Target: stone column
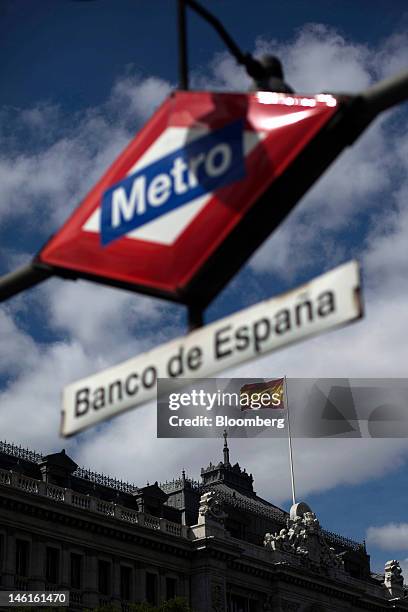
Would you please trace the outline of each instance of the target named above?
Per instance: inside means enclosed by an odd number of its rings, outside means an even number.
[[[210,594],[211,600],[211,610],[214,610],[214,612],[226,612],[227,608],[226,597],[226,582],[224,577],[218,576],[211,576],[211,590]]]
[[[69,590],[70,584],[70,552],[68,546],[63,543],[61,551],[61,587],[65,589]]]
[[[158,602],[159,604],[163,603],[166,599],[166,572],[164,569],[160,568],[159,570],[157,588],[158,591],[157,596]]]
[[[218,571],[210,570],[207,566],[192,575],[191,580],[191,605],[195,612],[207,612],[210,610],[213,612],[226,612],[227,608],[226,601],[226,582],[224,577],[226,568],[223,568]]]
[[[134,572],[135,576],[134,581],[134,590],[133,592],[135,602],[143,602],[145,599],[145,580],[146,582],[145,574],[145,570],[144,566],[140,563],[136,562],[134,565],[135,570]]]
[[[92,609],[98,606],[99,602],[99,597],[98,592],[97,557],[95,551],[89,550],[85,552],[84,563],[84,578],[83,582],[84,586],[83,593],[83,602],[85,606]]]
[[[179,576],[178,587],[178,595],[182,596],[183,597],[188,601],[190,601],[190,591],[189,576],[183,574]]]
[[[112,604],[120,607],[121,600],[120,585],[120,563],[119,558],[113,556],[112,561]]]
[[[16,562],[15,557],[15,537],[13,531],[8,531],[5,536],[5,547],[4,566],[4,570],[2,580],[2,586],[9,589],[9,590],[13,590],[14,586],[15,566]]]
[[[45,584],[45,541],[40,537],[33,537],[31,545],[30,566],[31,566],[30,575],[31,577],[29,585],[32,590],[44,590]]]

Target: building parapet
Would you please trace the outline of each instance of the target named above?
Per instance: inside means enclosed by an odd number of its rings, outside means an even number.
[[[96,472],[78,466],[77,469],[73,472],[72,476],[106,487],[125,493],[131,494],[138,491],[138,487],[136,485]],[[44,459],[44,455],[38,452],[10,443],[4,441],[0,441],[0,453],[3,453],[31,463],[38,464]]]
[[[0,469],[0,485],[20,490],[32,495],[47,498],[55,502],[63,504],[79,509],[95,513],[105,517],[122,521],[126,523],[160,531],[170,535],[188,539],[188,527],[177,523],[128,508],[115,503],[102,500],[96,497],[79,493],[75,491],[28,477],[16,471]]]
[[[33,463],[38,463],[43,459],[43,455],[41,453],[10,443],[5,442],[7,441],[0,441],[0,452]]]
[[[340,547],[356,551],[365,551],[365,542],[361,543],[333,532],[329,531],[323,529],[322,531],[324,535],[331,544],[337,545]]]

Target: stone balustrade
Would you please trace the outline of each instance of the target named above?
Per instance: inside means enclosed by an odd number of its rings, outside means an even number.
[[[0,484],[5,485],[10,485],[11,483],[11,475],[9,471],[4,470],[0,470]]]
[[[39,494],[39,481],[22,475],[19,473],[12,472],[12,478],[11,476],[12,485],[16,486],[16,487],[21,489],[28,493]]]
[[[47,483],[46,488],[46,496],[57,501],[63,502],[65,497],[65,491],[63,488],[53,485],[51,485]]]
[[[85,495],[72,492],[71,497],[71,505],[84,510],[90,510],[91,508],[91,500],[90,496]],[[64,497],[64,501],[66,501],[65,499]]]
[[[148,527],[149,528],[159,530],[160,528],[160,518],[155,517],[150,515],[144,515],[144,526]]]
[[[188,527],[132,509],[88,495],[81,494],[70,489],[64,488],[25,476],[17,472],[0,469],[0,485],[18,489],[30,494],[51,499],[55,502],[69,505],[81,510],[92,512],[112,519],[158,531],[164,532],[173,536],[188,538]]]

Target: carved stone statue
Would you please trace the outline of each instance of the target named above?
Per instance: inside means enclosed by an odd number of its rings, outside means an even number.
[[[274,551],[288,552],[300,556],[304,562],[317,568],[321,567],[328,568],[343,568],[343,562],[340,555],[336,554],[333,548],[329,547],[323,533],[319,522],[316,516],[306,504],[301,503],[291,507],[290,516],[287,521],[287,529],[283,529],[278,533],[273,534],[267,533],[264,539],[264,547]]]
[[[398,598],[404,596],[404,586],[403,588],[404,581],[399,561],[395,560],[388,560],[385,565],[385,569],[384,584],[388,591],[391,598]]]
[[[305,512],[303,516],[303,521],[304,525],[308,532],[309,533],[318,533],[321,531],[320,524],[314,512],[309,511],[311,512]]]
[[[215,491],[210,491],[203,494],[200,499],[199,516],[203,518],[212,520],[223,525],[227,514],[223,511],[222,506],[219,500],[216,495]]]

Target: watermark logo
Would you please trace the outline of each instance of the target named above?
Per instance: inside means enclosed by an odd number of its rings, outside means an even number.
[[[287,437],[289,418],[291,436],[295,438],[386,438],[390,437],[403,438],[408,436],[408,379],[313,379],[277,378],[252,380],[244,379],[158,379],[158,437],[219,437],[226,428],[231,437]]]
[[[158,437],[219,437],[226,428],[233,437],[256,437],[262,434],[266,436],[279,436],[286,435],[286,412],[284,404],[284,378],[255,381],[246,379],[158,379]]]

